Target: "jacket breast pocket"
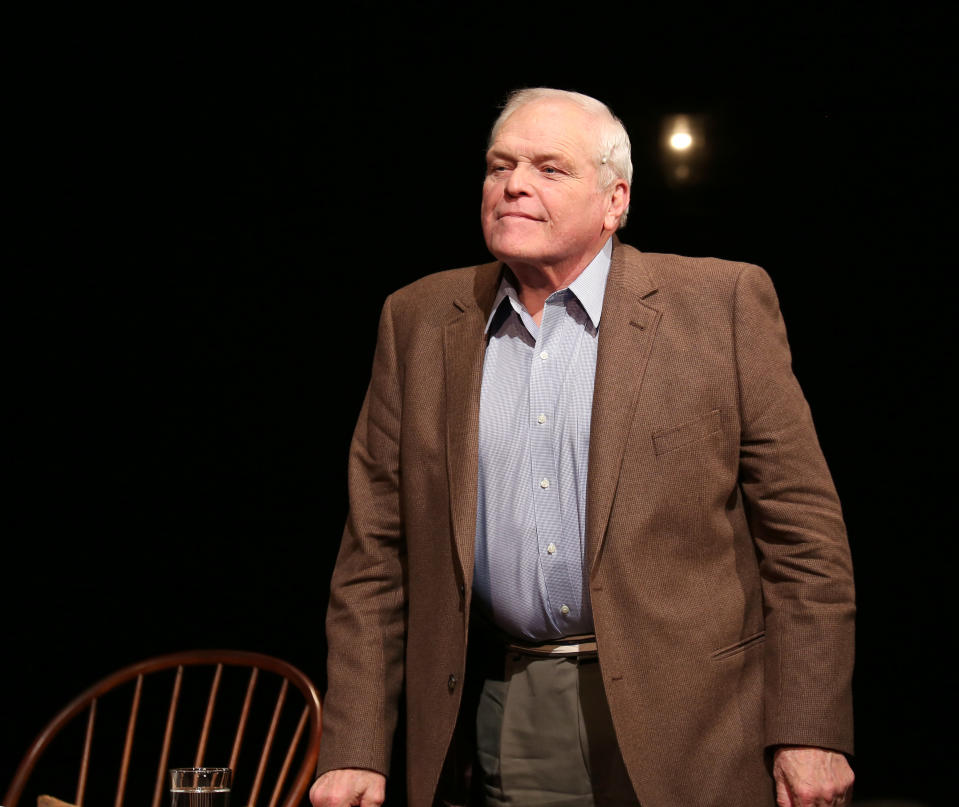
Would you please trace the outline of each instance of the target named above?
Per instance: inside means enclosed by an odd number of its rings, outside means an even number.
[[[702,417],[678,426],[655,431],[652,436],[656,455],[666,454],[687,445],[698,441],[720,431],[721,427],[720,409],[715,409]]]

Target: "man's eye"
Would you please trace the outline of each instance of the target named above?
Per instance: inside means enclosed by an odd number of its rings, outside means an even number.
[[[557,174],[559,173],[558,169],[552,166],[544,166],[542,171],[547,174]]]

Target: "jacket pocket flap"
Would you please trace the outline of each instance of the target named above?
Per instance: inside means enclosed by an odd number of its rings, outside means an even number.
[[[761,631],[740,640],[733,644],[712,652],[711,657],[715,660],[720,660],[737,654],[743,652],[756,644],[763,642],[765,638],[765,631]]]

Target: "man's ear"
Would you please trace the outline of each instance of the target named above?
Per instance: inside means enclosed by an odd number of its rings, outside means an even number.
[[[604,226],[606,230],[614,231],[618,228],[620,220],[628,208],[630,200],[630,190],[629,186],[624,179],[616,179],[612,186],[606,215],[604,221]]]

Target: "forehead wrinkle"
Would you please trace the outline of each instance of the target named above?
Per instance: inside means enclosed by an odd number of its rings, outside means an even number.
[[[499,158],[521,160],[526,160],[534,164],[546,162],[556,162],[568,166],[577,164],[577,152],[583,151],[571,140],[569,144],[558,142],[545,145],[523,138],[513,137],[514,143],[504,143],[502,137],[498,137],[487,153],[487,160]]]

